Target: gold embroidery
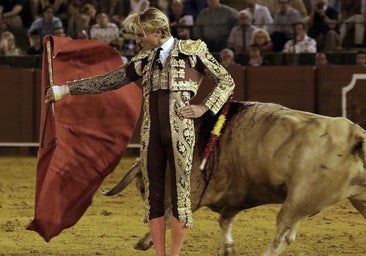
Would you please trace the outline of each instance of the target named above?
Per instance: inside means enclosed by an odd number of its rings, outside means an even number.
[[[215,114],[220,110],[229,97],[234,88],[235,84],[232,77],[227,71],[212,55],[208,50],[206,44],[202,44],[198,51],[197,55],[206,67],[204,71],[207,76],[213,80],[216,85],[214,89],[204,102],[205,105]]]
[[[180,42],[179,40],[179,45],[180,51],[184,53],[184,54],[191,55],[195,55],[197,54],[201,47],[204,43],[200,40],[181,40]]]
[[[151,52],[144,56],[148,58],[148,63],[143,70],[143,81],[144,98],[143,116],[141,130],[141,157],[142,169],[145,185],[145,215],[144,222],[147,223],[149,219],[150,207],[148,200],[149,194],[149,181],[146,166],[147,152],[149,140],[150,123],[149,102],[149,94],[154,87],[154,89],[169,88],[170,92],[170,98],[169,109],[172,144],[174,151],[174,158],[176,170],[176,178],[178,209],[178,217],[180,222],[185,222],[187,227],[191,227],[193,222],[192,216],[190,194],[190,176],[192,164],[193,151],[195,140],[194,123],[192,119],[180,118],[177,113],[179,108],[188,104],[192,96],[196,94],[201,80],[195,81],[186,77],[185,69],[195,66],[194,59],[191,55],[196,55],[206,67],[204,72],[208,76],[215,82],[216,86],[213,91],[206,100],[205,103],[214,114],[221,108],[226,101],[234,87],[234,83],[231,77],[227,72],[208,51],[207,47],[201,40],[195,41],[190,40],[184,41],[176,41],[173,48],[162,71],[158,71],[159,75],[155,74],[152,68],[152,59],[154,54]],[[183,52],[183,58],[188,58],[188,62],[180,57]]]

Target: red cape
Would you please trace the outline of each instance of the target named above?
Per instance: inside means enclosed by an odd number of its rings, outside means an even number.
[[[91,203],[93,196],[106,176],[111,173],[119,162],[126,148],[139,116],[141,104],[141,90],[133,83],[114,91],[96,95],[82,95],[66,96],[58,103],[45,105],[44,101],[45,92],[52,83],[52,78],[55,85],[62,85],[67,81],[89,77],[111,71],[122,65],[120,53],[104,43],[94,40],[74,40],[70,38],[49,36],[44,39],[45,49],[43,55],[40,136],[40,147],[38,153],[35,206],[35,218],[28,224],[27,229],[38,232],[47,242],[66,228],[73,226],[80,219]],[[51,44],[52,61],[47,56],[47,42]]]

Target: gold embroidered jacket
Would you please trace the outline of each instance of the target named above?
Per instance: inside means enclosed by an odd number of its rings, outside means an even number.
[[[203,103],[215,114],[219,111],[228,98],[234,87],[234,83],[232,78],[228,73],[209,52],[205,43],[200,40],[175,40],[175,45],[166,63],[170,67],[168,77],[169,91],[191,91],[192,97],[196,94],[202,79],[202,75],[206,75],[212,79],[215,86]],[[109,73],[91,78],[86,78],[68,83],[70,94],[77,94],[100,93],[119,88],[124,85],[142,78],[142,88],[144,97],[152,90],[151,76],[152,62],[155,53],[154,50],[143,50],[135,56],[125,65]]]

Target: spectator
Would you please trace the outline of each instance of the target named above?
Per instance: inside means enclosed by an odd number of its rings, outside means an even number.
[[[188,14],[193,16],[194,20],[195,21],[198,15],[203,9],[207,7],[207,3],[206,0],[184,0],[184,13]]]
[[[160,10],[165,14],[168,15],[170,2],[169,0],[150,0],[150,7],[154,7]]]
[[[340,4],[341,23],[342,23],[349,18],[354,15],[362,13],[362,0],[349,0],[345,1],[338,1],[338,4]],[[334,8],[336,7],[331,6]]]
[[[339,14],[337,10],[327,5],[329,0],[317,0],[314,6],[313,14],[310,20],[309,36],[315,39],[317,43],[318,51],[332,51],[340,48],[341,43],[339,33]]]
[[[317,49],[316,46],[317,44],[315,40],[307,35],[306,27],[304,23],[303,22],[299,22],[295,24],[295,32],[294,39],[287,41],[284,47],[283,52],[286,53],[316,53]]]
[[[115,23],[118,25],[122,24],[125,18],[130,13],[131,9],[130,1],[128,0],[100,0],[100,11],[103,12],[107,13],[109,17],[111,22]]]
[[[34,30],[34,31],[29,33],[29,39],[31,47],[28,49],[26,53],[29,55],[41,55],[43,50],[42,48],[42,44],[41,37],[38,30]]]
[[[88,23],[89,27],[90,27],[95,24],[96,24],[96,20],[97,10],[95,6],[91,4],[85,4],[83,8],[82,9],[82,14],[84,14],[88,19]]]
[[[171,0],[171,5],[170,12],[168,16],[169,20],[169,25],[171,29],[172,36],[174,37],[178,37],[177,29],[180,25],[189,26],[193,26],[193,16],[188,14],[184,13],[184,0]]]
[[[253,32],[251,43],[250,46],[250,48],[257,48],[262,52],[272,52],[273,50],[273,44],[272,44],[270,36],[266,29],[258,28]]]
[[[42,12],[42,17],[39,18],[34,21],[28,31],[28,34],[33,33],[31,32],[37,31],[40,36],[40,38],[42,38],[46,35],[51,35],[54,29],[60,27],[62,27],[62,23],[60,19],[59,18],[54,16],[54,7],[50,5],[47,6],[46,5]]]
[[[98,24],[94,24],[90,30],[90,37],[91,39],[95,39],[106,42],[107,44],[116,43],[119,36],[119,30],[117,25],[113,23],[109,22],[109,18],[107,14],[103,12],[97,14],[96,19]]]
[[[28,29],[33,21],[35,20],[32,11],[32,2],[35,0],[30,0],[28,1],[22,0],[21,5],[22,5],[22,9],[19,15],[21,17],[22,21],[22,27],[26,29]]]
[[[65,37],[66,36],[65,31],[63,27],[59,27],[54,29],[52,34],[55,36],[61,37]]]
[[[251,15],[248,11],[244,10],[243,10],[238,13],[238,25],[234,26],[230,32],[228,39],[227,47],[232,49],[234,50],[236,54],[246,52],[247,48],[250,46],[251,42],[252,35],[256,27],[252,25],[252,19]]]
[[[225,67],[225,68],[229,68],[235,66],[240,66],[239,64],[235,62],[235,56],[233,51],[232,50],[228,48],[224,48],[220,53],[220,61],[221,65]]]
[[[192,27],[190,26],[180,25],[182,26],[177,27],[177,38],[184,40],[191,39],[192,35],[191,37],[192,32],[190,31],[192,31]]]
[[[274,24],[271,31],[272,31],[271,36],[274,47],[274,51],[281,52],[285,43],[289,40],[293,38],[294,31],[293,30],[293,24],[301,21],[301,17],[298,11],[289,5],[290,0],[277,0],[279,7],[278,11],[274,15]]]
[[[20,30],[23,26],[22,21],[20,14],[23,8],[22,1],[20,0],[0,0],[0,24],[2,27],[2,29],[16,30]]]
[[[329,65],[328,64],[328,60],[326,54],[323,52],[317,52],[314,57],[314,63],[315,67],[320,67]]]
[[[366,10],[361,14],[356,14],[346,20],[345,21],[341,26],[340,31],[340,39],[342,43],[342,46],[347,48],[364,47],[366,46],[365,35],[366,14]]]
[[[14,35],[10,31],[6,31],[1,34],[0,47],[0,51],[3,55],[8,56],[17,56],[22,55],[22,51],[18,48],[16,44]]]
[[[131,12],[142,12],[148,8],[149,8],[150,4],[150,1],[146,0],[130,0]]]
[[[252,19],[253,25],[258,26],[256,27],[267,29],[265,30],[270,31],[271,25],[273,24],[273,20],[268,8],[265,6],[259,5],[256,0],[246,0],[246,3],[247,7],[245,10],[249,11],[252,15]]]
[[[253,47],[254,48],[250,48],[248,52],[249,54],[249,60],[248,65],[251,66],[256,67],[265,65],[269,65],[268,64],[264,59],[263,53],[261,52],[259,48]]]
[[[94,6],[95,6],[96,9],[99,9],[100,5],[99,7],[99,3],[100,1],[98,0],[78,0],[81,4],[83,6],[87,5],[85,4],[90,4]],[[109,0],[112,1],[114,0]]]
[[[300,15],[304,22],[308,17],[308,13],[303,0],[289,0],[289,5],[298,11]],[[279,2],[276,0],[258,0],[258,4],[260,4],[267,7],[269,10],[272,16],[273,18],[275,14],[278,10],[279,10],[280,6]]]
[[[67,23],[68,16],[68,8],[67,8],[70,1],[71,0],[31,0],[31,4],[32,12],[34,19],[35,20],[41,16],[45,7],[51,5],[54,9],[54,13],[56,17],[60,18],[62,22],[64,27],[66,27]]]
[[[196,23],[194,27],[194,31],[193,36],[197,39],[201,39],[205,41],[210,51],[218,52],[227,46],[226,45],[228,36],[231,30],[237,23],[238,12],[234,9],[226,5],[221,4],[219,0],[207,0],[208,7],[202,10],[199,14],[197,18]]]
[[[88,17],[81,13],[82,4],[78,1],[72,1],[69,5],[69,10],[70,16],[68,20],[67,33],[67,35],[75,39],[78,37],[78,32],[84,30],[88,30],[88,21],[89,23]]]
[[[353,0],[342,1],[340,0],[330,0],[328,1],[329,6],[330,6],[338,11],[338,13],[341,13],[341,2],[352,2]],[[355,1],[359,1],[361,0],[357,0]]]
[[[75,38],[81,40],[85,40],[89,39],[89,35],[87,31],[84,29],[79,30],[77,33],[77,37]]]
[[[359,51],[356,53],[355,62],[356,60],[356,65],[365,66],[366,68],[366,52],[364,51]]]

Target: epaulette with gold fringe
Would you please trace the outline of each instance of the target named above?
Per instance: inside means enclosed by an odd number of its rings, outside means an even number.
[[[187,55],[198,55],[201,50],[204,49],[205,44],[203,41],[199,40],[180,40],[179,43],[179,50],[183,53]]]

